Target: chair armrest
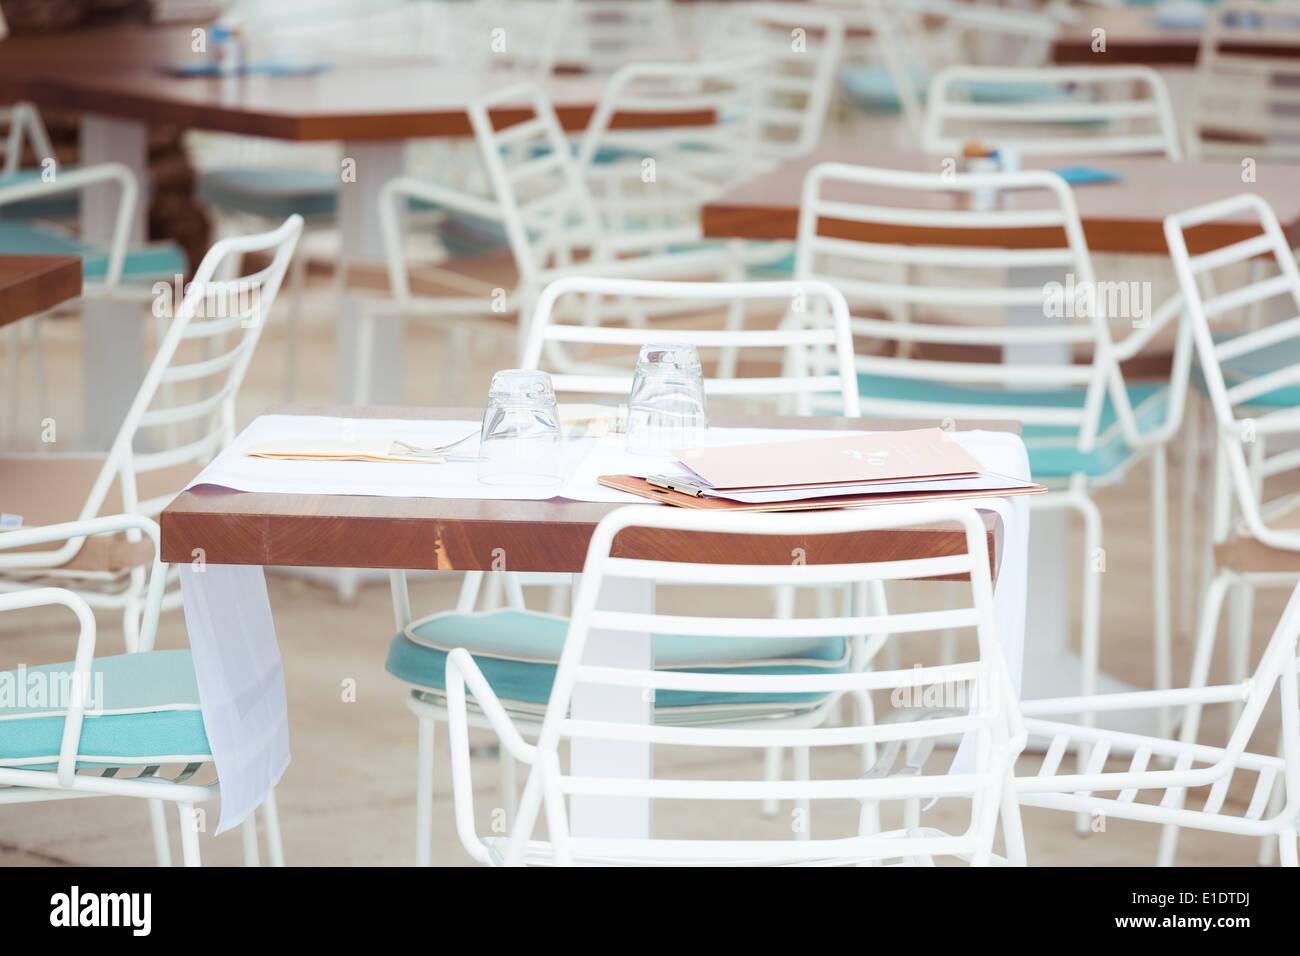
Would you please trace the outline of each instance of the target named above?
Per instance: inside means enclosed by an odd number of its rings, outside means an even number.
[[[90,684],[90,674],[96,643],[96,623],[90,607],[80,595],[64,588],[48,587],[0,594],[0,612],[45,606],[62,605],[73,612],[79,622],[79,629],[71,688],[71,697],[67,705],[57,767],[57,780],[62,787],[72,786],[80,737]]]
[[[400,227],[400,202],[404,205],[407,199],[418,199],[487,219],[499,221],[503,218],[498,204],[492,199],[412,176],[399,176],[387,181],[381,189],[379,200],[380,230],[389,277],[391,293],[400,303],[410,299],[410,291],[402,248],[402,231]]]
[[[488,862],[490,855],[477,834],[474,816],[465,689],[467,685],[502,744],[514,758],[530,766],[534,762],[537,748],[525,742],[466,648],[456,648],[448,655],[445,682],[446,689],[454,803],[457,831],[466,850],[479,862]]]
[[[1168,443],[1181,428],[1189,385],[1193,349],[1192,330],[1189,323],[1183,319],[1183,301],[1181,293],[1176,293],[1158,307],[1150,322],[1140,328],[1136,329],[1113,347],[1115,370],[1111,388],[1118,391],[1125,391],[1118,364],[1137,356],[1172,320],[1179,319],[1169,382],[1169,399],[1164,421],[1149,432],[1139,433],[1131,416],[1120,415],[1127,442],[1133,449],[1148,448]],[[1112,393],[1112,401],[1119,402],[1118,396]],[[1127,392],[1123,397],[1127,407]]]
[[[127,646],[128,653],[151,650],[154,642],[166,577],[161,558],[160,529],[156,522],[146,516],[135,514],[119,514],[35,527],[17,529],[0,533],[0,551],[63,540],[67,542],[63,547],[48,555],[19,556],[17,561],[11,563],[0,560],[0,567],[56,567],[76,554],[88,536],[132,530],[144,533],[154,543],[154,557],[150,568],[148,589],[137,647]]]
[[[123,164],[110,162],[59,173],[53,181],[47,182],[41,179],[0,187],[0,206],[46,196],[53,192],[80,192],[91,186],[116,182],[119,186],[119,198],[117,214],[109,246],[109,257],[103,282],[104,289],[113,289],[121,279],[139,190],[134,174]]]

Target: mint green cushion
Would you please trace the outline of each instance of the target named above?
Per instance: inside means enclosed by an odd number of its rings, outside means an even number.
[[[80,194],[76,191],[61,191],[48,198],[35,198],[0,206],[0,219],[13,220],[56,220],[73,218],[78,214],[80,206],[79,202]],[[25,183],[40,179],[43,171],[37,167],[18,171],[8,176],[0,176],[0,192],[5,186]]]
[[[1222,363],[1221,369],[1226,386],[1230,388],[1246,380],[1284,368],[1288,368],[1300,364],[1300,339],[1292,338]],[[1300,405],[1300,385],[1289,385],[1275,389],[1256,398],[1249,403],[1252,407],[1271,408],[1285,408]],[[1207,390],[1198,364],[1193,371],[1193,384],[1204,394]],[[1229,340],[1233,336],[1219,335],[1214,337],[1217,345]]]
[[[851,66],[842,70],[840,79],[843,88],[850,101],[858,108],[870,111],[897,111],[901,104],[892,73],[885,66]],[[1044,83],[1031,84],[981,80],[964,84],[974,102],[995,103],[1049,101],[1069,98],[1069,92],[1062,86]],[[928,92],[928,78],[921,66],[911,65],[908,69],[908,74],[920,100],[924,101]]]
[[[568,619],[533,612],[499,611],[481,614],[441,613],[414,623],[392,640],[386,664],[387,670],[400,679],[423,688],[444,691],[447,652],[460,646],[469,650],[495,692],[504,701],[544,706],[549,699],[557,662],[568,630]],[[709,673],[780,674],[824,674],[845,672],[849,666],[848,641],[843,637],[808,639],[738,639],[661,635],[655,637],[656,666]],[[772,703],[811,703],[824,698],[823,694],[748,695],[704,692],[659,691],[655,703],[662,708]]]
[[[1100,416],[1096,442],[1092,451],[1085,453],[1077,450],[1078,430],[1072,426],[1024,425],[1022,433],[1028,453],[1032,476],[1036,479],[1063,477],[1078,473],[1094,477],[1106,476],[1125,465],[1133,456],[1121,429],[1111,399],[1107,396]],[[1086,391],[1078,386],[1056,389],[991,389],[986,387],[954,385],[919,380],[860,374],[858,380],[865,411],[870,408],[871,398],[947,404],[988,404],[1009,407],[1082,407]],[[1139,383],[1126,386],[1139,431],[1146,432],[1162,424],[1167,411],[1168,387],[1157,383]]]
[[[83,721],[78,753],[90,759],[78,762],[78,766],[136,765],[154,763],[163,757],[204,760],[210,753],[201,714],[196,680],[190,650],[167,650],[95,658],[93,663],[90,706]],[[33,700],[33,676],[52,693],[57,675],[71,675],[73,663],[61,663],[0,673],[0,765],[37,768],[57,759],[63,734],[65,700]],[[24,682],[29,697],[24,702],[19,695],[19,684]]]
[[[460,212],[449,212],[438,221],[437,230],[441,243],[452,257],[471,257],[485,254],[505,245],[508,241],[504,225],[500,222]]]
[[[223,209],[233,210],[272,219],[283,219],[297,213],[306,219],[335,217],[337,211],[338,193],[341,181],[337,172],[285,167],[240,167],[212,169],[199,174],[196,193],[204,201]]]
[[[108,254],[101,245],[84,242],[32,224],[16,222],[0,222],[0,254],[61,255],[80,255],[83,261],[83,277],[87,279],[101,279],[106,275]],[[125,258],[123,276],[130,279],[169,278],[185,272],[186,262],[184,253],[178,245],[170,241],[154,243],[129,249]]]

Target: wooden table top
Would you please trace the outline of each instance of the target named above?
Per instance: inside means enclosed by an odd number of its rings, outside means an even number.
[[[1197,63],[1203,30],[1200,26],[1186,27],[1164,26],[1158,22],[1154,8],[1144,6],[1109,9],[1092,8],[1081,12],[1077,22],[1064,28],[1053,42],[1052,57],[1056,63],[1116,64],[1122,63],[1158,66],[1191,66]],[[1244,52],[1256,55],[1289,58],[1300,56],[1300,49],[1293,44],[1272,42],[1267,30],[1261,30],[1258,39],[1246,39],[1223,43],[1219,48],[1225,52]],[[1093,51],[1095,29],[1105,30],[1106,51]]]
[[[245,493],[207,486],[181,493],[161,514],[163,561],[171,563],[192,562],[199,547],[208,563],[225,564],[443,570],[501,570],[532,571],[581,572],[589,540],[600,518],[621,505],[563,500],[523,501]],[[765,542],[747,539],[741,549],[730,535],[692,535],[690,549],[664,531],[629,529],[615,542],[618,556],[748,564],[789,562],[792,545],[788,536]],[[800,542],[810,564],[860,560],[866,552],[884,559],[961,553],[965,546],[961,533],[950,527],[933,527],[850,535],[818,535]],[[856,430],[925,427],[916,421],[859,418],[750,416],[715,419],[718,425]],[[475,419],[480,410],[318,406],[289,406],[270,409],[267,413],[418,419]],[[1018,432],[1017,422],[957,421],[958,429],[979,428]],[[986,516],[991,565],[995,551],[995,518]]]
[[[1091,252],[1168,254],[1162,226],[1165,215],[1248,191],[1257,192],[1271,204],[1293,246],[1300,243],[1300,165],[1258,164],[1256,183],[1243,184],[1241,166],[1234,162],[1171,162],[1160,157],[1090,157],[1089,164],[1122,175],[1118,182],[1077,186],[1073,192]],[[872,148],[823,148],[736,188],[702,207],[703,231],[708,238],[796,239],[802,182],[811,167],[822,162],[839,162],[896,169],[939,172],[943,158],[916,151]],[[980,242],[973,230],[906,227],[822,219],[820,234],[855,240],[912,244],[967,245]],[[1245,222],[1203,225],[1187,232],[1189,247],[1194,254],[1258,234],[1258,228]],[[1015,247],[1061,246],[1064,233],[1058,229],[998,230],[1002,244]],[[901,192],[889,189],[846,186],[825,191],[828,198],[885,205],[898,204]],[[1051,202],[1040,190],[1003,196],[1004,208],[1036,208]],[[958,209],[956,194],[937,193],[911,194],[920,205],[937,209]],[[1034,157],[1023,160],[1026,168],[1059,168],[1080,163],[1079,159]]]
[[[82,264],[79,256],[25,255],[0,255],[0,327],[51,308],[80,295],[82,291]]]
[[[190,26],[127,27],[6,39],[0,62],[0,101],[30,100],[42,108],[58,108],[216,131],[297,141],[380,140],[473,135],[465,105],[489,92],[522,82],[518,76],[440,66],[407,58],[359,58],[310,75],[291,76],[249,75],[237,78],[169,75],[161,67],[205,60],[212,54],[190,51]],[[600,80],[582,76],[553,76],[540,81],[566,130],[584,130],[603,89]],[[709,125],[716,121],[712,111],[626,113],[614,116],[614,126]],[[523,111],[502,110],[493,114],[498,123],[512,123],[527,117]]]

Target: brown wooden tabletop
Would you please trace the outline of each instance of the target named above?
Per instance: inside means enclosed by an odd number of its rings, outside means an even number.
[[[194,53],[190,47],[191,25],[122,28],[6,39],[0,61],[0,101],[30,100],[42,108],[58,108],[209,130],[298,141],[345,140],[389,140],[472,135],[466,104],[490,92],[521,82],[517,75],[471,71],[405,58],[362,58],[336,63],[316,74],[295,76],[249,75],[237,78],[170,75],[163,67],[205,62],[211,53]],[[540,81],[566,130],[584,130],[603,89],[600,80],[582,76],[553,76]],[[620,113],[614,117],[614,126],[708,125],[716,121],[712,110]],[[527,114],[506,109],[493,114],[498,123],[514,123]]]
[[[1056,63],[1116,64],[1122,63],[1158,66],[1193,66],[1198,58],[1203,30],[1198,26],[1187,27],[1163,26],[1156,20],[1156,11],[1150,7],[1130,7],[1115,9],[1089,9],[1081,12],[1077,22],[1064,28],[1053,43],[1052,56]],[[1256,55],[1292,58],[1300,56],[1300,49],[1293,44],[1270,42],[1268,30],[1261,30],[1258,38],[1225,42],[1219,48],[1224,52],[1244,52]],[[1098,29],[1105,30],[1105,51],[1094,51],[1094,33]]]
[[[1091,252],[1168,254],[1162,226],[1165,215],[1248,191],[1257,192],[1271,204],[1293,246],[1300,245],[1300,165],[1258,164],[1255,183],[1242,183],[1242,167],[1236,162],[1173,162],[1159,157],[1091,157],[1087,164],[1120,174],[1120,181],[1077,186],[1073,192]],[[917,151],[869,147],[821,149],[734,189],[703,206],[702,229],[708,238],[796,239],[802,182],[810,167],[822,162],[839,162],[896,169],[939,172],[944,158]],[[823,219],[818,228],[821,234],[862,241],[970,246],[981,241],[968,229],[919,228]],[[1244,221],[1207,224],[1187,233],[1190,251],[1196,253],[1258,234],[1259,228]],[[1008,247],[1062,246],[1064,232],[1053,228],[999,229],[996,235]],[[899,190],[847,185],[825,191],[827,198],[884,205],[899,204]],[[1005,194],[1004,208],[1033,208],[1047,205],[1051,199],[1041,191]],[[959,208],[956,193],[909,194],[909,200],[937,209]],[[1025,168],[1059,168],[1080,163],[1080,159],[1032,157],[1024,159]]]
[[[501,570],[532,571],[581,572],[588,544],[598,520],[621,505],[552,499],[540,501],[416,498],[249,493],[205,486],[181,493],[161,514],[163,560],[170,563],[193,562],[199,548],[206,563],[221,564],[444,570]],[[667,532],[631,528],[615,542],[618,556],[747,564],[789,561],[793,544],[788,536],[760,543],[746,537],[743,549],[728,535],[692,535],[689,549]],[[964,551],[964,538],[955,528],[931,527],[850,535],[815,536],[801,541],[808,563],[837,563],[871,555],[884,559],[945,555]],[[859,418],[748,416],[715,419],[717,425],[838,429],[845,430],[925,427],[916,421]],[[418,419],[475,419],[480,410],[318,406],[292,406],[270,409],[268,413]],[[978,428],[1019,432],[1015,422],[957,421],[957,429]],[[996,519],[987,517],[990,563],[995,553]]]
[[[82,294],[82,262],[79,256],[0,255],[0,327],[46,310]]]

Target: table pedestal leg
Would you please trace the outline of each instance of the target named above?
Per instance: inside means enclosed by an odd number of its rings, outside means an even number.
[[[574,837],[649,838],[651,831],[651,801],[639,798],[574,795],[570,801],[570,827]],[[574,738],[570,747],[570,773],[579,776],[651,777],[653,773],[653,745]],[[639,688],[580,685],[575,690],[571,708],[574,719],[631,722],[647,724],[653,721],[653,701]],[[591,631],[583,663],[647,669],[653,666],[654,654],[651,634]],[[604,583],[599,606],[637,613],[652,613],[654,603],[654,585],[647,581],[611,579]],[[579,591],[581,575],[574,575],[574,595]]]
[[[399,141],[349,141],[344,144],[344,163],[354,163],[355,182],[346,174],[341,185],[339,203],[339,227],[342,253],[338,267],[345,271],[349,263],[382,263],[384,255],[378,216],[380,190],[385,183],[403,172],[403,143]],[[370,380],[366,403],[376,405],[401,405],[402,320],[394,317],[385,317],[375,322]],[[340,282],[341,296],[336,334],[336,394],[339,401],[348,404],[355,403],[355,367],[361,303]],[[340,175],[350,172],[346,166]]]
[[[113,441],[142,381],[145,310],[140,303],[92,301],[83,306],[82,377],[85,442],[93,449],[106,449]],[[87,114],[81,120],[80,146],[81,166],[113,161],[127,165],[136,176],[140,189],[140,200],[129,241],[133,244],[144,242],[149,180],[147,162],[147,127],[144,123]],[[117,216],[119,197],[116,185],[102,185],[83,192],[81,202],[81,225],[84,238],[105,243],[110,238]]]

